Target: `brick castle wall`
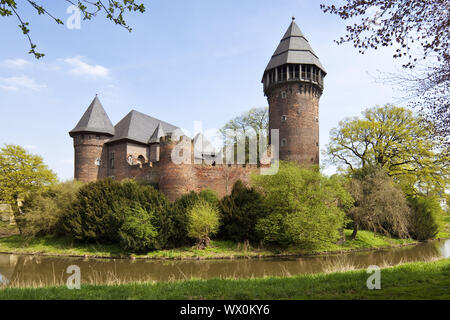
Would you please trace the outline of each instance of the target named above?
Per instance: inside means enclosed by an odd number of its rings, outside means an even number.
[[[279,129],[280,141],[279,155],[281,160],[290,160],[295,161],[300,164],[319,164],[319,101],[321,93],[317,86],[305,83],[295,82],[285,82],[276,85],[268,91],[267,96],[269,104],[269,125],[270,129]],[[283,146],[283,139],[286,139],[286,144]],[[281,118],[285,115],[285,119]]]
[[[93,181],[110,176],[117,180],[130,179],[141,179],[159,185],[159,189],[172,201],[184,194],[194,191],[198,192],[207,188],[215,190],[221,198],[230,193],[235,182],[240,179],[246,184],[250,184],[250,175],[260,169],[255,165],[228,165],[220,164],[216,165],[198,164],[193,164],[193,148],[191,139],[184,136],[180,142],[162,138],[160,149],[160,162],[148,162],[149,148],[145,146],[124,141],[111,144],[101,145],[100,142],[94,144],[83,141],[77,140],[77,145],[75,149],[77,174],[76,179],[83,181]],[[135,159],[140,155],[146,157],[146,162],[130,164],[127,159],[130,154]],[[172,154],[178,154],[185,163],[177,164],[172,161]],[[102,164],[100,168],[95,165],[95,160],[100,154],[102,158]],[[112,154],[114,152],[114,168],[110,167]],[[188,150],[192,152],[183,155],[181,150]]]

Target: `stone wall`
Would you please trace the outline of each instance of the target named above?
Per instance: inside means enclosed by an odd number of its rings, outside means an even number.
[[[269,105],[269,125],[270,129],[279,129],[280,141],[280,159],[295,161],[300,164],[319,164],[319,102],[321,91],[318,86],[312,84],[297,82],[285,82],[273,86],[267,94]],[[283,146],[283,139],[287,143]]]
[[[207,188],[215,190],[221,198],[230,193],[235,182],[240,179],[247,185],[250,181],[250,174],[259,170],[256,165],[226,165],[193,164],[193,153],[192,140],[184,136],[180,141],[174,142],[167,138],[167,140],[163,138],[159,147],[159,162],[149,161],[150,147],[127,141],[122,141],[104,145],[102,152],[97,149],[100,145],[77,141],[76,153],[76,160],[82,160],[81,164],[76,162],[76,167],[81,168],[83,173],[76,178],[83,181],[93,181],[106,177],[112,177],[117,180],[130,179],[141,179],[159,185],[160,190],[172,201],[184,194],[194,191],[198,192]],[[97,173],[95,171],[95,160],[99,153],[102,155],[102,164]],[[182,163],[178,164],[172,161],[172,153],[182,157]],[[145,157],[145,163],[139,163],[135,160],[141,155]],[[111,159],[114,153],[114,168],[111,168]],[[127,160],[130,154],[133,158],[133,165]],[[87,154],[77,155],[77,153],[87,152]]]

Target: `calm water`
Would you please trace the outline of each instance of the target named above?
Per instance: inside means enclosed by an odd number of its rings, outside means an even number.
[[[337,271],[340,267],[351,266],[358,268],[365,268],[371,265],[397,264],[401,262],[425,261],[441,257],[450,259],[450,240],[424,243],[414,246],[378,251],[359,253],[351,253],[338,255],[306,257],[285,259],[263,259],[184,261],[138,260],[134,261],[118,259],[95,259],[46,257],[0,254],[0,283],[13,283],[24,285],[34,283],[49,285],[65,283],[69,275],[65,272],[70,265],[80,266],[82,283],[100,283],[117,281],[121,282],[138,281],[162,281],[191,278],[221,278],[229,277],[242,278],[268,276],[280,276],[315,273],[333,270]]]

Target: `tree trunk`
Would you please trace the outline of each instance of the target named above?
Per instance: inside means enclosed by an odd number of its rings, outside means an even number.
[[[205,237],[197,240],[196,247],[198,250],[202,250],[208,247],[209,247],[210,243],[210,239],[209,237]]]
[[[358,226],[355,222],[353,232],[351,236],[350,237],[351,240],[354,240],[356,237],[358,230]]]

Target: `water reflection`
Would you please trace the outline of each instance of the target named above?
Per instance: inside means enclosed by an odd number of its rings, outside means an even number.
[[[414,246],[377,251],[326,256],[317,256],[287,259],[212,260],[204,261],[172,261],[140,260],[134,261],[118,259],[111,260],[107,259],[59,258],[0,254],[0,283],[6,284],[10,283],[16,286],[37,285],[53,285],[64,284],[69,276],[66,272],[68,266],[77,265],[81,268],[82,283],[121,283],[135,281],[163,281],[196,278],[243,278],[269,276],[284,276],[365,268],[371,265],[385,266],[414,261],[425,261],[443,257],[450,258],[450,239],[442,242],[437,241],[425,243]]]

